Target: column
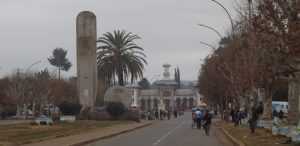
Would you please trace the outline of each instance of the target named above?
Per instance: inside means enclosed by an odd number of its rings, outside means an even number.
[[[133,96],[134,100],[134,104],[132,105],[137,106],[138,104],[138,89],[134,89],[134,93]]]
[[[154,109],[154,97],[152,95],[151,100],[151,109]]]
[[[145,111],[148,111],[148,97],[146,97],[145,100]]]
[[[190,99],[191,98],[187,97],[187,107],[189,110],[190,106]]]
[[[78,14],[76,21],[76,25],[77,55],[77,86],[79,98],[80,103],[82,106],[81,110],[90,109],[90,111],[94,111],[94,107],[96,98],[97,86],[97,72],[96,43],[97,39],[96,30],[96,16],[91,12],[87,11],[83,11]]]

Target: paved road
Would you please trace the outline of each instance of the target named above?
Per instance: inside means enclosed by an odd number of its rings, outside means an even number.
[[[222,146],[221,142],[216,138],[215,133],[211,130],[209,136],[206,136],[203,129],[195,129],[197,128],[191,129],[191,113],[185,113],[185,115],[180,117],[176,119],[166,120],[160,121],[149,126],[144,128],[117,136],[107,139],[101,140],[86,146],[197,146],[201,145],[210,146]]]

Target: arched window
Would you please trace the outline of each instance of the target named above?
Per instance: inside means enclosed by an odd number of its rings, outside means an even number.
[[[171,94],[169,91],[164,91],[163,94],[164,97],[168,97],[172,95]]]

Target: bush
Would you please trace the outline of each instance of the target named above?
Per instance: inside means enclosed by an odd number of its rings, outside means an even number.
[[[81,105],[79,103],[75,103],[69,102],[64,101],[64,103],[63,101],[60,105],[59,103],[59,108],[63,115],[74,115],[79,114],[79,113],[81,109]]]
[[[15,107],[9,107],[5,109],[6,111],[6,115],[9,116],[15,116],[17,111],[17,108]]]
[[[124,114],[125,110],[125,106],[120,102],[109,102],[106,107],[106,111],[116,120],[121,116]]]

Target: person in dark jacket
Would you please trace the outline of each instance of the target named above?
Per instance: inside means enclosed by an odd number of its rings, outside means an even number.
[[[177,118],[177,110],[174,110],[174,118]]]
[[[155,116],[156,120],[159,120],[159,114],[157,110],[155,110]]]
[[[235,122],[235,114],[234,109],[231,109],[230,113],[231,117],[231,121],[234,122]]]
[[[282,120],[284,115],[283,111],[281,109],[279,112],[279,116],[280,120]]]
[[[204,127],[206,135],[209,135],[209,131],[212,123],[211,120],[212,120],[212,116],[207,110],[203,118],[204,123],[205,123],[203,127]]]
[[[164,111],[160,110],[160,120],[163,120],[163,112]]]
[[[273,118],[278,117],[278,114],[277,110],[274,109],[273,112]]]

